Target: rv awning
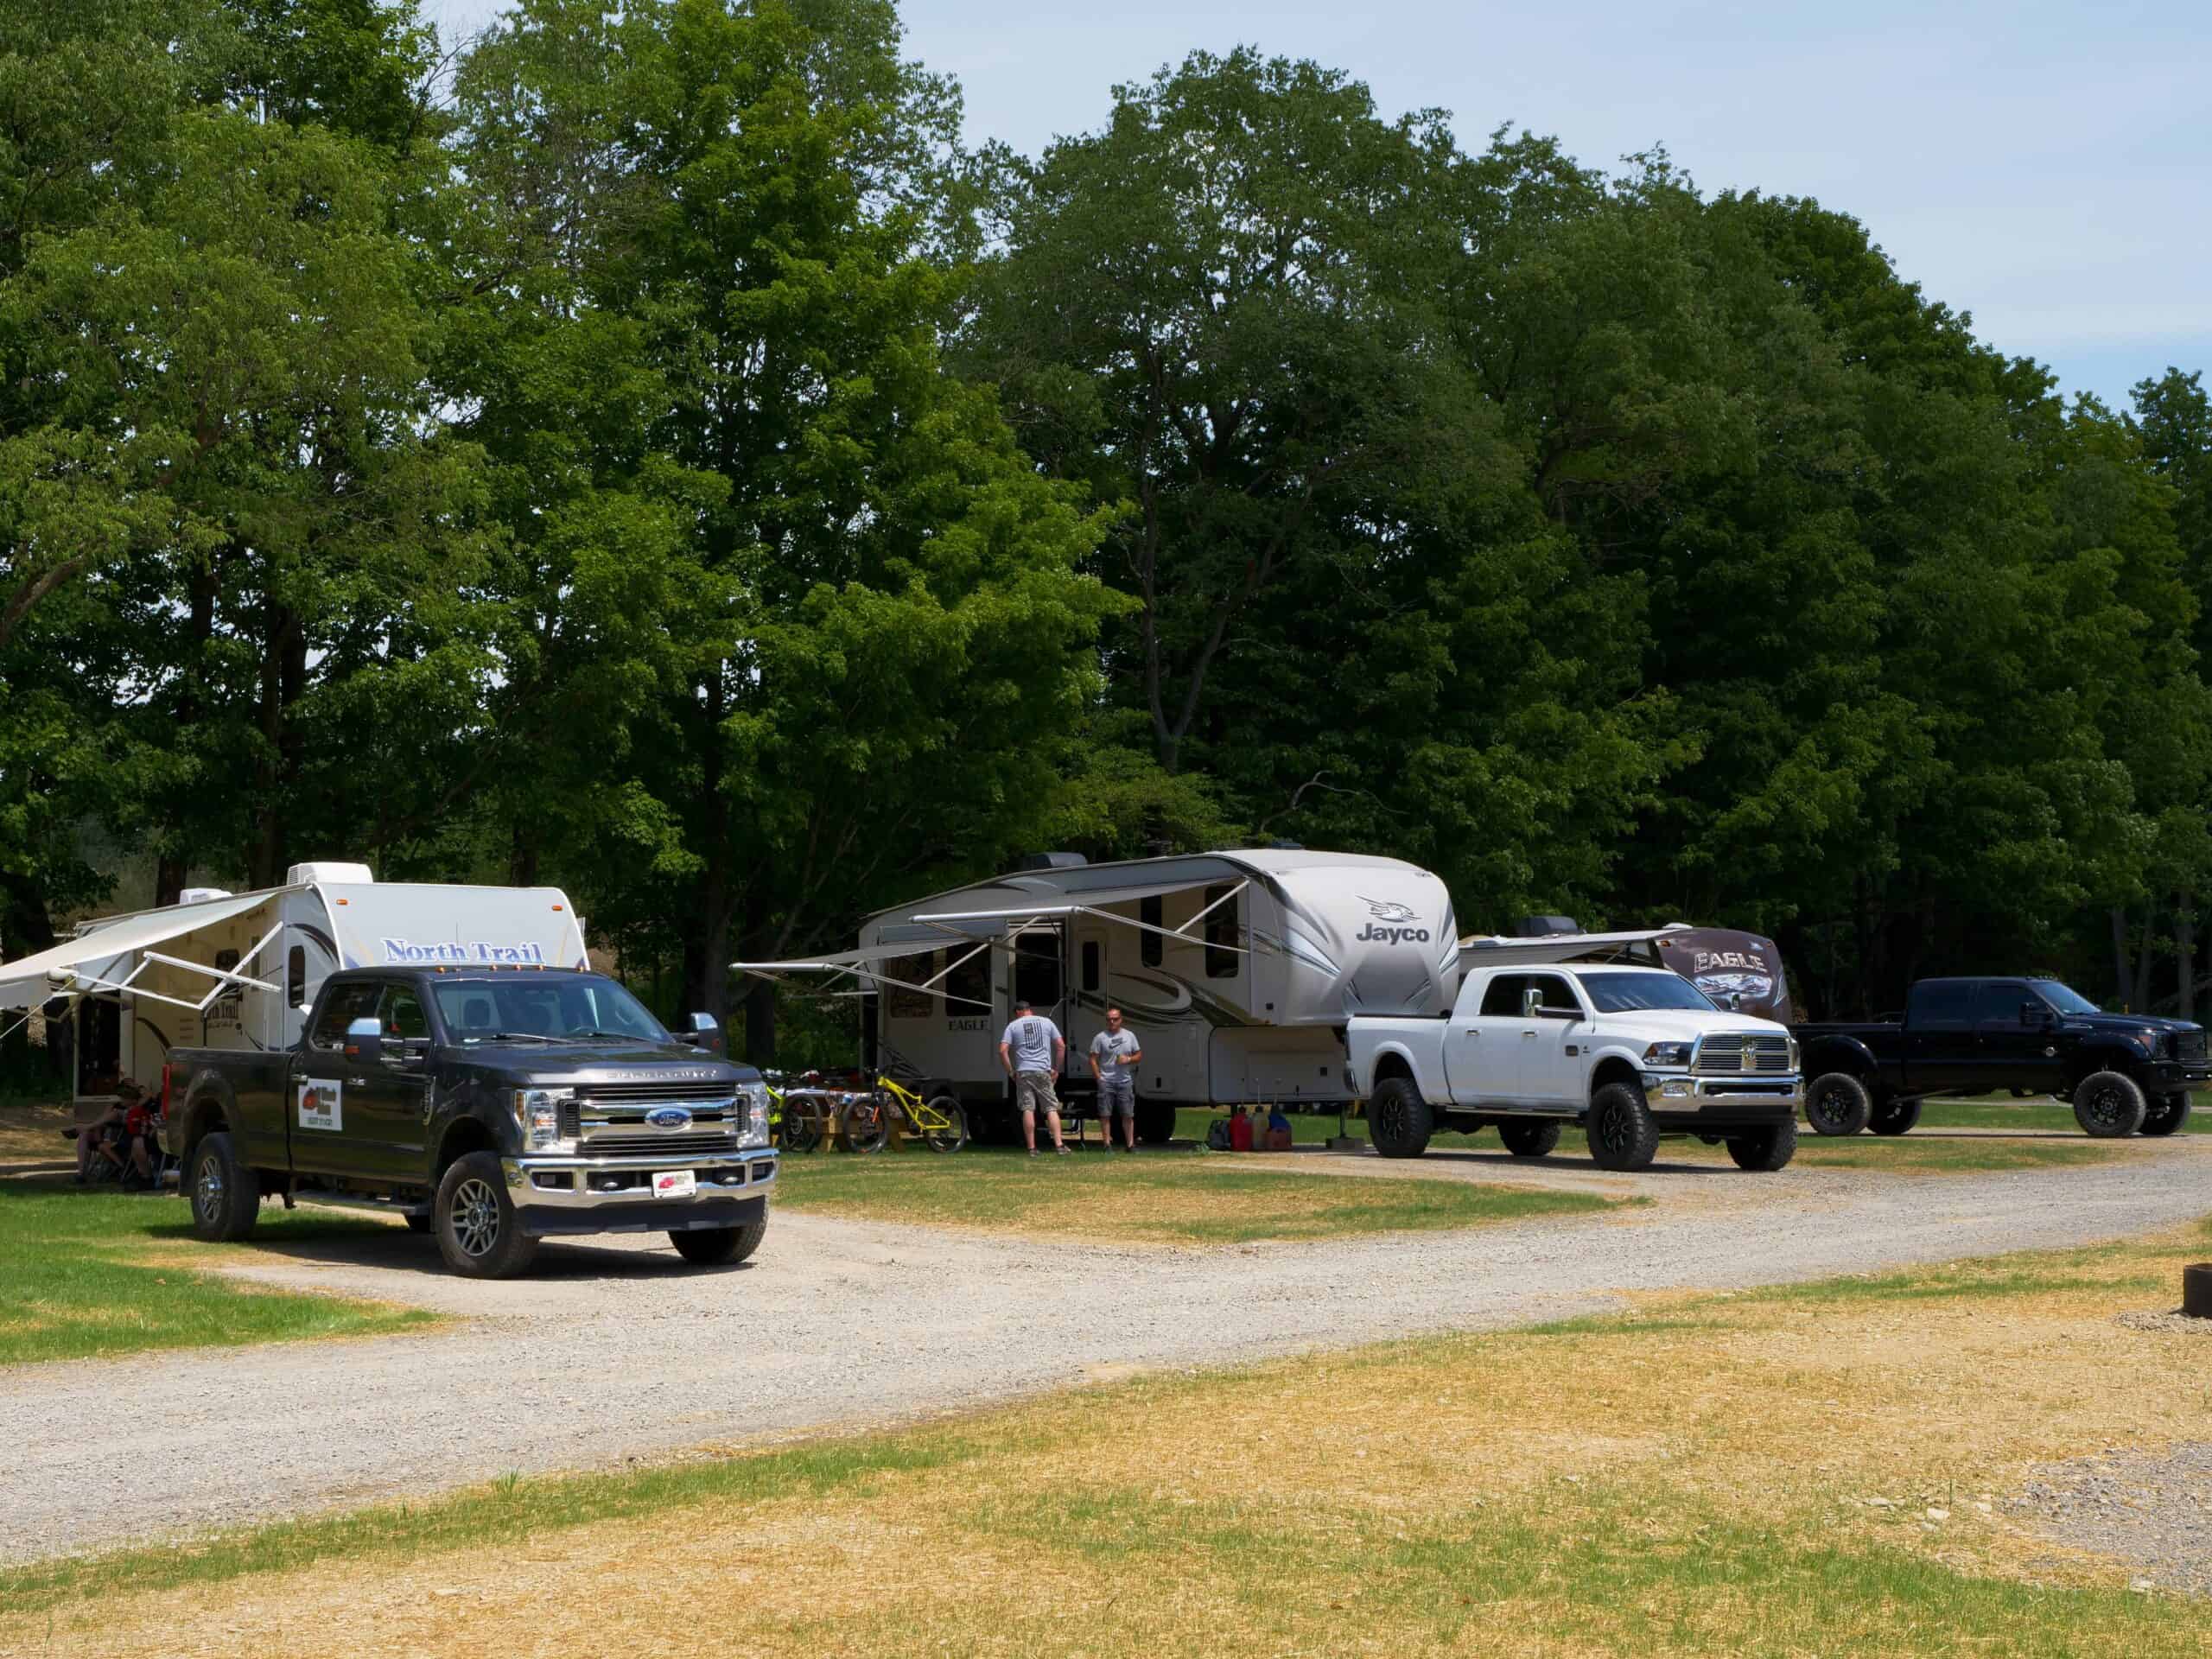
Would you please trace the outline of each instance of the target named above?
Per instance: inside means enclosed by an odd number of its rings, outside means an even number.
[[[1656,964],[1657,942],[1689,930],[1686,923],[1665,928],[1603,934],[1560,934],[1530,938],[1471,937],[1459,941],[1461,965],[1466,969],[1486,966],[1615,959],[1634,952],[1638,946],[1651,947],[1647,953]]]
[[[946,997],[948,1001],[986,1007],[988,1004],[943,991],[938,985],[950,971],[950,965],[921,985],[881,972],[881,965],[887,962],[931,954],[938,946],[935,943],[888,942],[874,946],[790,959],[731,963],[731,969],[770,980],[791,974],[821,977],[823,989],[833,989],[846,980],[869,989],[889,987],[917,990]],[[987,949],[989,941],[972,941],[969,956]],[[933,940],[941,940],[944,935],[932,935]]]
[[[29,957],[0,965],[0,1008],[26,1009],[36,1007],[58,995],[68,995],[79,969],[96,977],[109,977],[105,970],[119,958],[183,936],[200,928],[229,919],[268,902],[269,893],[260,893],[161,910],[117,920]]]
[[[1026,922],[1055,920],[1085,915],[1169,938],[1196,939],[1189,931],[1222,906],[1229,903],[1250,885],[1249,878],[1227,884],[1227,893],[1174,929],[1154,925],[1105,907],[1148,898],[1224,885],[1217,879],[1168,882],[1094,890],[1063,898],[1059,902],[1002,906],[980,910],[916,913],[912,921],[957,933],[983,922],[1001,922],[1017,928]],[[1249,954],[1243,947],[1209,941],[1208,949]]]

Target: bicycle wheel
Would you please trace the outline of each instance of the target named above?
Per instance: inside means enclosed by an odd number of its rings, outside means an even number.
[[[963,1108],[957,1098],[948,1095],[939,1096],[927,1103],[923,1109],[942,1122],[925,1121],[923,1133],[925,1143],[932,1152],[950,1153],[960,1151],[967,1142],[969,1133]]]
[[[824,1117],[820,1103],[810,1099],[786,1099],[783,1115],[783,1144],[785,1150],[797,1153],[810,1153],[819,1148],[824,1135]]]
[[[880,1099],[861,1098],[847,1104],[841,1116],[841,1125],[848,1151],[863,1154],[879,1152],[888,1141],[890,1115]]]

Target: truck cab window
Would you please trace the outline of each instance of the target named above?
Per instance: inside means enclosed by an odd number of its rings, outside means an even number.
[[[1991,982],[1976,988],[1973,1013],[1976,1025],[1995,1024],[2016,1027],[2022,1024],[2021,1011],[2023,1004],[2031,1001],[2040,1001],[2022,982]]]
[[[347,1027],[354,1020],[376,1015],[379,997],[385,987],[375,982],[349,983],[334,989],[327,998],[309,1039],[315,1048],[333,1051],[343,1049]]]
[[[1527,984],[1529,976],[1524,975],[1503,974],[1493,978],[1484,990],[1479,1013],[1483,1017],[1519,1018],[1522,1009],[1522,992]]]
[[[411,988],[397,985],[387,988],[382,999],[378,1015],[386,1038],[402,1040],[428,1040],[429,1032],[427,1019],[419,998]]]
[[[1972,1023],[1974,984],[1969,981],[1923,982],[1913,987],[1909,1003],[1909,1022],[1920,1028],[1965,1028]]]
[[[1209,978],[1230,978],[1236,976],[1241,955],[1236,948],[1242,931],[1240,924],[1241,899],[1230,899],[1233,888],[1225,885],[1205,888],[1203,904],[1211,908],[1203,926],[1205,943],[1205,971]]]
[[[1531,975],[1527,976],[1525,988],[1535,990],[1541,994],[1540,1018],[1566,1019],[1579,1016],[1580,1005],[1572,988],[1564,978],[1555,975]]]

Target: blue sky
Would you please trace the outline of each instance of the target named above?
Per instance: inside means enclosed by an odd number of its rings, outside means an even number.
[[[1813,197],[1862,219],[1909,278],[1974,318],[1977,334],[1999,349],[2046,362],[2067,388],[2124,404],[2129,385],[2171,364],[2212,372],[2212,6],[2201,0],[2078,3],[1699,3],[1587,0],[1451,4],[1414,0],[1250,6],[1131,0],[1109,7],[1039,5],[1010,0],[905,0],[910,54],[962,83],[970,140],[995,136],[1033,154],[1055,136],[1101,124],[1111,87],[1200,48],[1219,51],[1246,41],[1272,54],[1315,58],[1368,82],[1385,111],[1440,105],[1470,148],[1503,121],[1556,136],[1585,164],[1611,166],[1622,156],[1662,142],[1707,192],[1737,187]],[[423,0],[428,14],[450,29],[480,26],[504,0]]]

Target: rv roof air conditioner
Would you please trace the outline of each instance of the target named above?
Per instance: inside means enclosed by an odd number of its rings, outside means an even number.
[[[1015,868],[1018,872],[1032,872],[1084,868],[1088,863],[1087,856],[1080,853],[1071,851],[1053,851],[1023,855],[1018,860]]]
[[[1581,931],[1574,918],[1563,916],[1529,916],[1522,918],[1516,930],[1516,938],[1535,938],[1577,934]]]
[[[315,861],[292,865],[287,872],[285,885],[294,887],[313,884],[326,885],[373,885],[374,879],[369,865],[360,863],[329,861]]]
[[[212,887],[188,887],[181,890],[176,903],[186,905],[225,899],[233,896],[228,889]]]

